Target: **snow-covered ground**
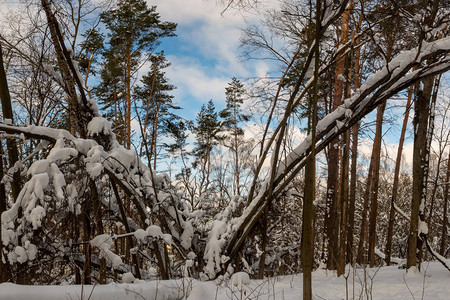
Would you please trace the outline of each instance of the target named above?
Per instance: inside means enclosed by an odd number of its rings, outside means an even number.
[[[247,285],[247,276],[235,276],[230,280],[219,285],[214,282],[201,282],[191,279],[134,283],[111,284],[100,286],[22,286],[11,284],[0,284],[0,299],[25,299],[29,300],[40,299],[44,300],[61,299],[99,299],[109,300],[122,299],[191,299],[207,300],[244,299],[275,299],[290,300],[302,298],[302,275],[283,276],[261,280],[253,280]],[[344,277],[337,278],[334,273],[323,270],[316,270],[313,275],[313,293],[315,299],[434,299],[450,299],[450,273],[438,263],[424,263],[422,273],[405,274],[405,270],[394,266],[364,270],[359,268],[354,274],[350,269],[347,273],[348,277],[347,284]],[[242,294],[238,287],[242,286]],[[346,288],[348,293],[348,298],[346,298]]]

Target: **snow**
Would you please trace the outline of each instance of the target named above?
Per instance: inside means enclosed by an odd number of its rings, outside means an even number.
[[[189,221],[184,223],[184,230],[181,236],[181,246],[185,249],[187,250],[188,249],[191,247],[192,239],[194,235],[194,229],[192,225],[192,220]]]
[[[250,283],[250,278],[248,274],[244,272],[236,272],[238,273],[234,273],[231,277],[231,282],[233,286],[237,287],[239,291],[241,291],[245,288],[244,287],[249,285]]]
[[[141,241],[144,241],[147,236],[149,235],[148,232],[142,229],[139,229],[134,232],[134,236],[137,237],[135,238]]]
[[[142,282],[134,279],[131,274],[127,273],[122,276],[124,283],[116,284],[99,285],[37,286],[24,286],[7,283],[0,284],[0,299],[56,300],[63,299],[120,300],[142,299],[163,300],[170,299],[205,300],[211,299],[224,300],[241,298],[241,290],[234,288],[240,284],[246,289],[241,299],[279,299],[288,300],[300,299],[302,294],[302,274],[269,278],[262,280],[248,280],[248,274],[241,272],[233,275],[229,281],[225,280],[219,286],[213,281],[202,282],[189,278],[175,280]],[[348,299],[367,299],[382,300],[425,299],[442,300],[447,299],[450,293],[449,272],[438,262],[423,262],[422,267],[422,272],[418,272],[406,274],[405,270],[394,266],[378,268],[355,269],[347,267],[345,274],[349,274],[347,286],[348,290]],[[335,272],[331,271],[318,270],[312,273],[312,282],[314,299],[346,299],[346,280],[342,277],[337,277]]]
[[[147,232],[151,237],[158,238],[162,236],[162,232],[160,227],[156,225],[150,225],[146,230]]]
[[[392,263],[401,264],[405,263],[406,260],[396,257],[391,257],[390,259]],[[376,255],[380,257],[381,259],[385,260],[386,256],[381,250],[375,247],[374,251]]]
[[[45,209],[41,206],[37,205],[39,206],[37,206],[31,210],[31,212],[29,215],[29,220],[32,225],[34,230],[41,226],[41,221],[46,214]]]
[[[70,157],[75,157],[78,155],[78,151],[76,149],[69,147],[65,147],[65,143],[63,138],[59,138],[56,142],[54,146],[50,151],[49,156],[48,154],[47,159],[51,162],[55,162],[66,161],[70,159]]]
[[[26,250],[22,247],[21,246],[17,246],[14,251],[17,256],[16,258],[17,262],[22,263],[26,262],[27,260],[27,254]]]
[[[27,252],[28,258],[30,260],[34,260],[36,258],[37,252],[37,247],[33,244],[32,244],[28,241],[26,241],[24,246]]]
[[[136,279],[132,273],[128,272],[122,275],[122,282],[127,283],[133,283]]]
[[[224,241],[219,237],[226,232],[227,224],[226,222],[218,220],[214,220],[213,225],[208,237],[208,242],[206,245],[205,254],[205,258],[206,262],[205,271],[206,275],[210,277],[210,278],[214,278],[215,274],[215,270],[220,270],[221,258],[221,251]]]
[[[110,122],[104,118],[102,117],[94,117],[88,124],[88,132],[89,136],[93,136],[97,134],[103,134],[108,135],[112,133],[112,127]]]
[[[98,248],[100,251],[100,258],[106,257],[105,258],[109,261],[110,261],[113,267],[116,267],[123,263],[121,258],[110,250],[110,248],[112,244],[112,237],[107,234],[97,235],[94,239],[93,238],[90,242],[91,245]]]
[[[30,167],[27,172],[28,175],[33,175],[47,172],[47,170],[49,166],[49,162],[47,159],[43,159],[33,163]]]
[[[103,172],[104,168],[102,164],[100,163],[86,163],[86,170],[92,179],[94,179],[100,175]]]
[[[425,235],[428,234],[428,227],[426,222],[419,220],[418,229],[418,235],[425,234]]]

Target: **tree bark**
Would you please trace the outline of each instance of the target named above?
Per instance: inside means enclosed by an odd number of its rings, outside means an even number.
[[[441,255],[445,255],[446,250],[447,246],[446,239],[447,241],[447,233],[448,217],[447,215],[448,209],[449,191],[450,173],[450,151],[447,163],[447,171],[445,184],[444,199],[443,210],[441,239],[440,248],[440,253]]]
[[[340,276],[345,273],[346,251],[347,249],[346,245],[347,241],[348,208],[349,186],[348,184],[349,168],[349,156],[350,138],[350,134],[349,130],[343,134],[343,139],[344,143],[343,148],[342,162],[341,173],[341,190],[340,221],[340,234],[339,241],[340,239],[339,250],[338,262],[337,271],[337,275]]]
[[[408,121],[411,102],[413,91],[413,86],[411,86],[408,91],[408,95],[404,117],[398,149],[397,153],[392,192],[391,204],[390,211],[386,243],[385,254],[385,261],[387,265],[390,265],[391,257],[392,245],[393,229],[395,218],[395,210],[394,205],[396,201],[397,197],[400,170],[402,153],[403,147]]]
[[[130,233],[131,231],[126,215],[126,213],[116,185],[112,180],[111,183],[116,198],[116,202],[118,205],[121,215],[123,224],[127,233]],[[132,257],[133,263],[135,267],[134,274],[135,277],[140,279],[141,277],[139,266],[139,261],[137,255],[135,253],[131,255]],[[129,248],[133,248],[133,240],[131,236],[127,237]],[[160,257],[158,260],[160,263],[162,260]],[[160,271],[164,273],[164,268]]]
[[[353,264],[354,258],[354,249],[353,245],[354,237],[354,220],[355,210],[356,194],[357,172],[357,154],[358,144],[359,122],[351,128],[352,134],[351,166],[350,189],[349,196],[348,213],[347,236],[347,263]]]
[[[5,282],[11,279],[11,273],[10,266],[7,260],[5,255],[3,255],[3,250],[2,237],[0,233],[0,283]],[[7,200],[5,187],[4,183],[0,183],[0,225],[1,223],[1,214],[7,210]],[[4,157],[3,145],[0,139],[0,178],[3,178],[4,174],[3,170],[3,155]],[[5,260],[5,263],[2,261]]]
[[[354,258],[355,256],[353,244],[354,236],[354,218],[356,198],[357,170],[357,160],[359,125],[357,122],[351,129],[352,133],[352,164],[350,174],[351,172],[350,191],[348,213],[347,256],[347,263],[354,263]],[[355,72],[354,77],[354,90],[356,91],[360,88],[361,82],[360,70],[361,46],[360,48],[361,40],[360,35],[362,22],[364,15],[364,1],[362,0],[361,2],[361,10],[358,21],[356,25],[356,35],[357,33],[356,43],[354,67]]]
[[[5,69],[4,68],[2,47],[0,42],[0,95],[2,107],[3,120],[9,119],[12,125],[14,122],[14,117],[12,107],[11,99],[9,91],[8,86]],[[19,159],[17,145],[14,139],[8,138],[6,143],[7,145],[8,158],[9,162],[9,167],[13,167]],[[17,199],[21,189],[21,183],[20,172],[18,169],[13,175],[11,183],[11,187],[13,199]]]
[[[371,207],[369,225],[369,246],[368,257],[370,264],[370,268],[374,267],[375,261],[375,250],[374,252],[376,241],[376,222],[378,202],[379,173],[380,167],[381,150],[382,134],[382,126],[384,113],[386,105],[386,102],[385,102],[379,106],[377,111],[376,130],[374,143],[373,148],[372,159],[374,159],[373,180],[371,185],[370,200]]]
[[[326,229],[328,244],[328,252],[327,269],[336,269],[338,257],[339,229],[339,218],[338,213],[339,205],[338,184],[339,162],[339,139],[338,137],[332,141],[328,150],[328,172],[327,189],[326,212]],[[345,57],[343,56],[336,62],[336,72],[332,110],[334,111],[342,102],[343,94],[343,87],[344,83],[342,78],[344,73],[345,61]],[[344,45],[348,40],[350,14],[355,4],[352,2],[345,10],[342,16],[340,40],[339,46]]]
[[[97,190],[97,188],[94,181],[90,179],[90,186],[92,198],[94,206],[94,216],[96,228],[96,235],[99,235],[104,233],[101,210],[102,205],[101,204],[101,200]],[[102,284],[106,284],[106,262],[105,258],[101,258],[100,260],[99,279],[99,283]]]
[[[429,103],[431,95],[433,83],[433,77],[431,76],[423,80],[423,90],[420,86],[420,83],[416,84],[416,90],[417,96],[415,100],[414,123],[414,138],[413,161],[413,183],[412,192],[411,215],[411,219],[408,239],[407,262],[407,270],[417,266],[417,255],[418,245],[420,248],[420,241],[418,244],[418,231],[420,207],[421,203],[425,201],[424,197],[425,179],[425,171],[426,157],[425,155],[427,143],[427,133],[429,109]]]
[[[14,119],[10,94],[8,88],[8,84],[4,67],[2,47],[0,42],[0,96],[3,116],[3,120],[9,119],[12,125],[14,123]],[[14,139],[8,138],[6,141],[9,165],[10,168],[14,166],[19,159],[17,145]],[[12,198],[15,202],[20,192],[21,188],[21,183],[20,170],[18,170],[13,173],[13,176],[11,183],[10,181]],[[6,264],[0,263],[1,274],[0,277],[0,283],[12,278],[11,277],[11,269],[6,258]],[[7,210],[7,200],[5,187],[2,182],[0,189],[0,225],[1,223],[1,213]],[[22,283],[23,266],[18,263],[17,278],[17,283]],[[3,248],[0,236],[0,260],[2,260],[3,254]],[[4,174],[3,169],[3,160],[1,165],[2,169],[0,180],[2,179]],[[21,215],[23,211],[19,210],[19,215]],[[3,148],[0,150],[3,154]],[[1,225],[0,227],[0,234],[1,232]],[[0,143],[0,147],[2,147]]]
[[[319,82],[319,71],[320,61],[319,57],[320,53],[320,40],[321,6],[321,1],[316,1],[316,13],[315,44],[314,51],[315,55],[314,74],[314,87],[312,100],[309,105],[310,115],[309,126],[311,130],[312,144],[311,152],[306,164],[305,171],[305,185],[303,207],[302,234],[301,255],[303,274],[303,300],[312,300],[312,270],[314,257],[313,250],[313,237],[312,232],[313,210],[313,204],[315,197],[315,142],[317,115],[317,106]]]
[[[366,243],[367,221],[367,214],[369,206],[369,200],[372,182],[373,173],[373,159],[371,159],[369,166],[368,174],[367,176],[363,204],[363,209],[361,215],[361,222],[359,238],[357,256],[357,262],[362,265],[364,265],[367,263],[366,248]]]

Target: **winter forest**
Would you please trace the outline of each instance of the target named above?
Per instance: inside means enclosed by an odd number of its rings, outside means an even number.
[[[197,1],[202,5],[218,6],[217,18],[248,18],[240,30],[239,61],[244,68],[253,62],[264,62],[266,69],[258,74],[230,76],[221,91],[224,101],[216,101],[213,94],[197,108],[193,99],[182,99],[169,73],[174,56],[165,53],[183,27],[159,14],[159,7],[151,0],[0,0],[0,95],[1,101],[0,136],[0,299],[448,299],[450,272],[450,76],[450,3],[446,0],[287,0],[267,1],[247,0]],[[196,72],[182,76],[196,78]]]

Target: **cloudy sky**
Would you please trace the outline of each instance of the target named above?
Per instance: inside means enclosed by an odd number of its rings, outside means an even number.
[[[244,13],[229,9],[223,13],[225,6],[221,5],[215,0],[147,0],[149,6],[157,6],[156,11],[161,15],[161,20],[178,23],[176,37],[166,38],[158,50],[164,50],[168,60],[173,64],[166,71],[167,76],[173,85],[178,88],[174,92],[176,103],[183,107],[186,118],[194,118],[201,105],[212,99],[217,105],[219,109],[223,107],[225,99],[225,88],[233,75],[242,80],[260,74],[265,74],[267,67],[264,62],[253,61],[244,63],[239,58],[241,50],[239,47],[241,31],[248,24],[257,22],[257,16],[248,12]],[[8,8],[14,8],[21,0],[0,0],[0,15],[5,14]]]
[[[168,59],[172,64],[166,71],[167,76],[172,84],[177,87],[174,93],[176,103],[183,108],[183,116],[189,119],[194,119],[201,106],[211,99],[215,102],[218,109],[222,109],[225,101],[225,88],[233,75],[244,81],[248,78],[263,75],[269,70],[269,66],[263,61],[247,61],[243,62],[240,58],[241,50],[239,46],[242,29],[251,24],[256,24],[259,17],[249,12],[243,13],[230,9],[222,13],[225,6],[218,5],[216,0],[147,0],[149,5],[156,5],[162,20],[178,23],[176,37],[168,38],[164,40],[159,50],[164,50]],[[389,152],[395,152],[399,134],[389,134],[385,136],[386,141],[385,148]],[[21,1],[18,0],[0,0],[0,14],[4,13],[4,7],[11,8]],[[405,148],[405,155],[410,159],[412,152],[412,147],[410,139]],[[397,123],[397,133],[402,120],[401,116]],[[275,1],[267,1],[265,5],[274,5]]]
[[[249,23],[256,22],[256,16],[249,13],[242,14],[230,9],[223,13],[224,7],[217,4],[215,0],[153,0],[147,2],[151,5],[156,5],[162,20],[172,21],[178,24],[177,37],[165,39],[161,46],[172,65],[167,70],[167,76],[177,88],[175,94],[178,104],[184,108],[187,115],[194,115],[201,105],[212,99],[220,108],[225,100],[225,88],[233,75],[242,80],[266,72],[267,66],[262,62],[244,62],[239,58],[240,54],[239,40],[241,35],[241,30]]]

